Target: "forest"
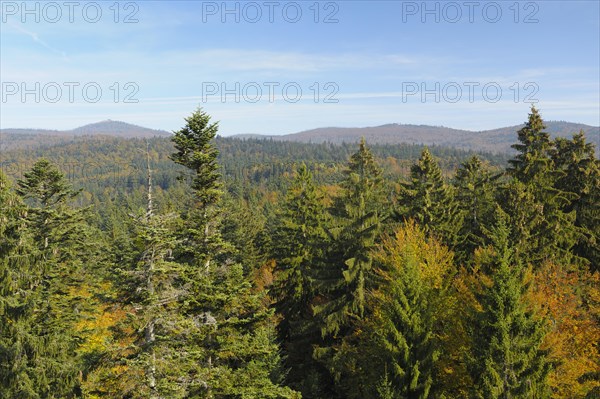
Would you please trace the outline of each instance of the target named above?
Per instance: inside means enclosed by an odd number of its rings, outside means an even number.
[[[532,107],[524,126],[516,134],[511,154],[479,153],[437,146],[346,144],[309,144],[219,137],[217,123],[202,109],[195,110],[171,138],[136,139],[82,138],[54,146],[14,149],[4,153],[0,170],[0,399],[136,398],[421,399],[479,398],[483,399],[600,398],[600,166],[595,147],[582,132],[551,140],[538,109]]]

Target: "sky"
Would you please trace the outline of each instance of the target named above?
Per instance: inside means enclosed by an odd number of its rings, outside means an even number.
[[[533,103],[545,119],[600,125],[600,1],[590,1],[236,1],[1,1],[0,6],[0,128],[68,129],[109,119],[170,131],[179,130],[185,123],[184,119],[200,106],[219,123],[221,135],[250,133],[285,134],[321,127],[365,127],[391,123],[432,125],[473,130],[490,129],[523,123]]]

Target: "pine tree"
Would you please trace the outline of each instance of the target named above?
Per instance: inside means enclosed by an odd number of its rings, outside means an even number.
[[[545,333],[543,320],[538,318],[528,310],[524,298],[527,288],[524,278],[525,270],[519,258],[515,257],[509,243],[509,218],[499,209],[496,226],[488,233],[494,246],[486,252],[479,253],[482,260],[481,269],[491,275],[491,286],[484,286],[482,292],[477,294],[482,310],[474,312],[471,333],[473,340],[473,348],[468,364],[474,383],[471,395],[475,398],[487,399],[502,398],[548,398],[548,392],[546,380],[549,370],[546,354],[540,347]]]
[[[435,236],[451,248],[459,241],[458,233],[462,225],[463,214],[459,211],[452,188],[444,182],[440,167],[427,148],[425,148],[416,164],[411,167],[410,182],[402,184],[399,201],[400,207],[396,212],[396,218],[399,222],[405,219],[413,219],[426,230],[428,234]]]

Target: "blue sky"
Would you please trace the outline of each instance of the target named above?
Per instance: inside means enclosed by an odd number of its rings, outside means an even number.
[[[526,119],[531,102],[535,102],[545,119],[600,125],[600,1],[296,1],[229,2],[191,1],[107,1],[43,2],[1,1],[0,6],[0,79],[1,83],[0,128],[25,127],[68,129],[109,118],[170,131],[180,129],[186,117],[199,105],[220,122],[221,134],[253,133],[284,134],[324,126],[372,126],[390,123],[426,124],[480,130],[521,123]]]

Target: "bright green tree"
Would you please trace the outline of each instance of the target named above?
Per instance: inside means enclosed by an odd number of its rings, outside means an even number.
[[[231,246],[223,240],[221,233],[221,212],[220,201],[222,186],[217,159],[218,152],[214,146],[213,140],[219,125],[210,122],[210,116],[200,109],[186,119],[186,126],[174,134],[173,141],[177,152],[171,156],[174,161],[186,167],[192,172],[191,185],[196,203],[193,210],[185,217],[182,239],[184,247],[179,251],[184,270],[183,286],[187,292],[181,298],[182,308],[188,322],[186,328],[182,328],[176,341],[180,343],[178,364],[182,374],[181,382],[187,385],[187,395],[192,397],[291,398],[298,396],[296,392],[280,385],[284,373],[280,368],[280,360],[273,320],[273,311],[269,309],[265,292],[255,291],[251,282],[242,265],[232,263]]]
[[[482,271],[490,275],[490,284],[484,286],[481,292],[475,293],[482,308],[474,312],[471,327],[473,346],[468,363],[470,373],[474,382],[472,389],[472,397],[484,399],[505,398],[547,398],[549,393],[546,380],[550,367],[546,359],[546,353],[540,349],[545,333],[544,322],[531,313],[524,298],[527,290],[525,279],[525,270],[519,258],[515,256],[509,241],[510,219],[499,209],[496,226],[488,233],[493,244],[487,250],[479,253],[479,262]]]
[[[411,220],[396,229],[393,235],[383,237],[379,246],[373,253],[374,271],[379,282],[374,290],[368,294],[369,314],[362,320],[355,322],[353,331],[344,337],[334,349],[332,362],[335,367],[332,371],[341,397],[363,399],[387,397],[394,398],[418,398],[439,397],[444,387],[439,383],[442,364],[440,360],[445,351],[443,326],[447,326],[451,320],[447,308],[452,301],[450,290],[454,269],[452,252],[431,237],[427,238],[425,232]]]

